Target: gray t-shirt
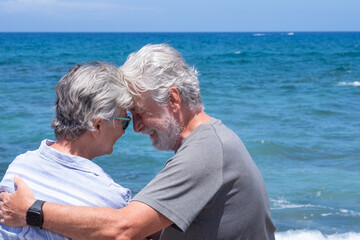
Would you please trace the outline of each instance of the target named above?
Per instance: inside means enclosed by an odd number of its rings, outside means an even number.
[[[261,174],[238,136],[216,119],[212,120],[199,126],[188,137],[184,139],[173,157],[168,160],[165,166],[149,184],[135,196],[133,200],[142,202],[153,208],[172,221],[173,225],[164,229],[161,238],[170,240],[183,239],[194,239],[198,240],[205,239],[247,239],[258,240],[274,239],[275,227],[270,216],[269,200]]]

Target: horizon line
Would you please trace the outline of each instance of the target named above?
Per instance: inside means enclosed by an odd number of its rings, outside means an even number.
[[[312,30],[290,31],[292,30],[286,31],[279,31],[275,30],[277,31],[0,31],[0,33],[339,33],[344,32],[342,33],[360,32],[360,30],[318,30],[316,31]]]

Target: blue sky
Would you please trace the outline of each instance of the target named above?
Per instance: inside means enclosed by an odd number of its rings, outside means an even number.
[[[360,31],[360,0],[217,0],[183,0],[179,1],[169,0],[103,0],[99,1],[71,0],[0,0],[0,32],[7,32],[122,32],[177,32],[238,31],[242,32],[277,31]]]

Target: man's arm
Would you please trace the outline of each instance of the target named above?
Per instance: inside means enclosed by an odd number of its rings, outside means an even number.
[[[118,210],[110,208],[90,207],[81,207],[69,206],[46,202],[43,206],[44,220],[43,228],[72,238],[79,239],[142,239],[172,224],[170,220],[149,206],[141,202],[133,201],[126,207]],[[27,210],[35,200],[30,189],[22,179],[18,178],[14,178],[14,182],[18,186],[18,190],[13,194],[1,193],[0,198],[3,202],[0,203],[1,224],[16,226],[22,226],[26,225],[25,216]]]
[[[143,203],[133,201],[125,208],[118,210],[107,208],[82,207],[66,206],[50,203],[45,203],[43,207],[44,215],[44,221],[43,228],[56,232],[75,239],[142,239],[147,236],[158,231],[163,228],[168,226],[172,223],[166,218],[150,207]]]

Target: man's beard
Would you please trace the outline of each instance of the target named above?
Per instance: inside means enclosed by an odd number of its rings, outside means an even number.
[[[154,135],[150,138],[154,147],[158,150],[163,151],[171,151],[175,150],[175,145],[179,139],[180,137],[181,131],[182,129],[180,123],[175,120],[169,113],[167,110],[165,110],[162,117],[162,126],[156,126],[149,128],[150,127],[145,128],[142,132],[144,134]]]

